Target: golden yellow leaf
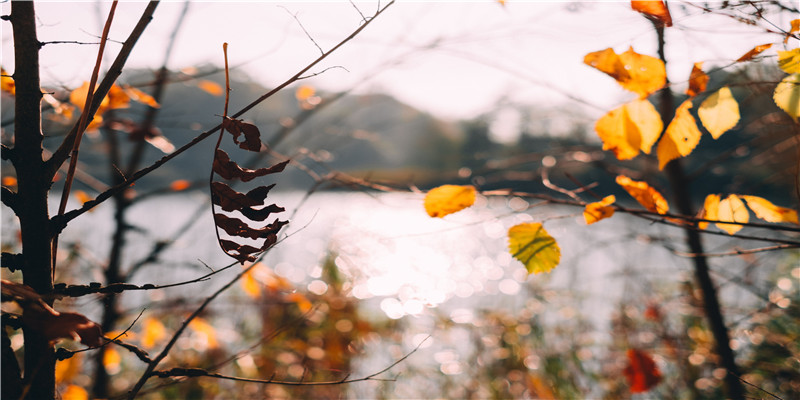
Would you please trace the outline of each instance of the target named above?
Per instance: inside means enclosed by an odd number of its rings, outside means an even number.
[[[312,86],[308,85],[301,85],[296,89],[295,94],[297,101],[304,101],[315,95],[315,90]]]
[[[711,134],[714,139],[718,139],[723,134],[734,127],[738,122],[740,118],[740,114],[738,104],[727,86],[722,88],[704,100],[701,104],[698,110],[698,115],[703,125]]]
[[[154,318],[148,318],[143,321],[141,345],[145,348],[153,348],[156,344],[158,342],[166,337],[166,329],[160,321]]]
[[[0,67],[0,82],[0,91],[6,92],[12,95],[15,95],[15,81],[5,70]]]
[[[188,189],[191,185],[191,183],[187,180],[179,179],[181,180],[176,180],[171,183],[169,188],[173,191],[182,191]]]
[[[757,55],[768,49],[772,47],[772,43],[769,43],[756,46],[752,49],[743,55],[735,61],[738,62],[749,61]]]
[[[212,81],[206,80],[202,80],[197,82],[197,86],[202,90],[214,96],[219,96],[224,93],[224,89],[218,84]]]
[[[56,383],[66,383],[71,381],[80,371],[82,364],[82,354],[78,353],[72,356],[71,358],[57,361],[55,369],[55,377]]]
[[[429,216],[441,218],[445,216],[462,210],[470,206],[474,203],[476,196],[476,191],[473,186],[443,185],[430,190],[426,195],[424,201],[424,206]]]
[[[782,51],[781,50],[777,51],[778,57],[778,66],[785,72],[791,74],[800,73],[800,48],[796,48],[792,50]]]
[[[773,95],[773,99],[777,106],[789,114],[796,122],[800,116],[800,73],[796,73],[788,76],[781,81],[776,87]]]
[[[110,89],[107,95],[108,103],[108,109],[119,109],[128,108],[130,104],[131,97],[127,94],[125,90],[119,86],[115,84]],[[98,115],[100,112],[98,109]]]
[[[242,276],[241,283],[243,291],[251,298],[258,298],[261,293],[261,284],[254,278],[253,273],[252,269],[246,273]]]
[[[702,219],[713,220],[718,220],[718,213],[720,200],[720,196],[716,194],[708,194],[704,202],[704,206],[699,217]],[[706,229],[709,223],[704,221],[698,222],[698,227],[701,229]]]
[[[606,218],[612,217],[615,211],[613,207],[610,207],[616,200],[614,195],[610,195],[597,202],[587,204],[583,213],[587,226]]]
[[[640,150],[649,154],[653,145],[657,140],[663,127],[660,116],[653,105],[648,100],[635,100],[611,111],[599,119],[594,127],[603,143],[603,150],[612,150],[619,160],[631,159],[638,155]]]
[[[118,370],[120,365],[121,359],[119,352],[115,349],[111,347],[107,347],[103,355],[103,364],[107,369],[112,370]]]
[[[68,385],[65,389],[61,394],[61,400],[88,400],[89,398],[88,392],[83,388],[79,386],[75,385]]]
[[[624,175],[618,175],[616,178],[616,183],[623,187],[626,191],[644,207],[648,210],[660,214],[664,214],[669,211],[669,207],[667,201],[659,192],[644,181],[635,181]]]
[[[656,20],[660,22],[667,27],[671,27],[672,23],[671,16],[665,3],[660,0],[632,0],[631,3],[632,9],[641,13],[645,14],[648,18]]]
[[[622,87],[639,95],[643,99],[663,87],[666,82],[666,73],[664,64],[660,59],[636,53],[632,48],[618,55],[610,48],[605,50],[589,53],[585,57],[583,62],[613,77]]]
[[[138,102],[149,106],[153,108],[160,108],[160,106],[156,100],[150,95],[138,89],[128,85],[127,84],[124,88],[125,93],[133,100]]]
[[[705,91],[708,82],[710,78],[707,74],[702,71],[702,62],[697,62],[699,63],[695,63],[690,74],[689,85],[686,93],[688,96],[693,97],[702,92]]]
[[[554,238],[549,235],[543,227],[541,223],[523,223],[511,227],[508,232],[509,246],[509,250],[511,255],[524,264],[529,274],[535,274],[549,272],[559,264],[561,256],[559,247]]]
[[[697,127],[695,120],[689,111],[693,106],[691,100],[687,100],[677,108],[673,121],[671,121],[658,145],[657,152],[659,163],[659,169],[663,169],[666,164],[671,160],[689,155],[699,142],[701,137],[701,133]]]
[[[216,338],[216,332],[212,325],[208,323],[204,318],[196,317],[190,322],[188,326],[197,333],[204,336],[207,344],[210,349],[219,348],[219,344]]]
[[[783,222],[787,222],[796,224],[800,224],[797,211],[792,209],[778,206],[767,200],[757,196],[742,195],[741,197],[746,201],[747,205],[755,214],[759,218],[768,222],[778,223]]]
[[[722,221],[731,222],[745,223],[749,222],[749,213],[743,201],[736,194],[732,194],[719,202],[718,213],[718,220]],[[721,229],[732,235],[741,230],[743,226],[735,224],[716,223],[716,226]]]

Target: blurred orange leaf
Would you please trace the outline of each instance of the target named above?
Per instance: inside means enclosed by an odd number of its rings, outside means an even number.
[[[4,176],[2,179],[2,185],[5,186],[9,187],[13,187],[17,186],[17,178],[12,176]]]
[[[655,189],[645,182],[641,181],[635,181],[624,175],[618,175],[616,178],[616,183],[623,187],[626,191],[644,207],[648,210],[660,214],[664,214],[668,212],[669,208],[668,204],[664,197]]]
[[[83,205],[87,202],[92,200],[91,196],[90,196],[85,192],[81,190],[74,190],[74,195],[78,201],[80,201]]]
[[[718,212],[719,208],[720,196],[716,194],[710,194],[705,198],[703,210],[702,208],[699,218],[703,219],[712,220],[718,220]],[[698,222],[698,227],[701,229],[706,229],[709,223],[704,221]]]
[[[782,51],[781,50],[777,51],[778,57],[778,66],[785,72],[791,74],[800,73],[800,48],[796,48],[792,50]]]
[[[647,353],[643,351],[635,349],[629,349],[627,352],[628,364],[623,372],[627,379],[630,386],[631,393],[643,393],[650,390],[661,382],[662,378],[661,373],[652,357]]]
[[[710,78],[707,74],[703,72],[702,68],[702,62],[694,63],[692,70],[690,74],[689,82],[689,86],[686,93],[688,96],[693,97],[702,92],[705,91],[708,82]]]
[[[214,96],[219,96],[224,93],[224,89],[218,84],[212,81],[206,80],[202,80],[197,83],[198,88]]]
[[[632,0],[631,5],[632,9],[646,15],[650,19],[655,20],[670,28],[672,24],[671,16],[665,2],[658,0]]]
[[[796,122],[800,117],[800,72],[786,76],[776,87],[773,95],[773,99],[776,105],[792,117]]]
[[[153,348],[157,342],[165,338],[166,336],[166,329],[160,321],[154,318],[148,318],[143,321],[141,345],[145,348]]]
[[[772,43],[769,43],[756,46],[752,49],[743,55],[735,61],[740,62],[749,61],[757,55],[768,49],[772,47]]]
[[[603,143],[603,150],[612,150],[618,159],[623,160],[631,159],[637,156],[640,150],[649,154],[653,146],[661,133],[663,126],[660,116],[653,105],[648,100],[635,100],[611,111],[599,119],[594,127]]]
[[[0,67],[0,82],[0,91],[6,92],[12,95],[15,95],[15,81],[5,70]]]
[[[543,227],[542,223],[523,223],[511,227],[508,232],[509,247],[509,251],[512,256],[524,264],[529,274],[535,274],[549,272],[559,264],[561,256],[560,252],[560,248],[555,240]]]
[[[182,191],[188,189],[191,185],[191,183],[187,180],[179,179],[181,180],[176,180],[171,183],[169,188],[173,191]]]
[[[88,81],[84,81],[83,85],[73,90],[70,94],[69,98],[70,102],[82,110],[85,104],[88,91],[89,83]],[[110,101],[107,95],[103,100],[96,114],[102,114],[100,110],[108,108]]]
[[[80,353],[76,353],[71,357],[67,359],[57,361],[55,369],[55,377],[56,383],[66,383],[71,381],[80,371],[82,364],[83,366],[82,356]]]
[[[160,106],[156,100],[150,95],[132,86],[126,85],[124,88],[125,93],[133,100],[138,102],[149,106],[153,108],[160,108]]]
[[[615,209],[609,206],[614,203],[616,200],[614,195],[610,195],[597,202],[587,204],[583,213],[587,226],[606,218],[613,216]]]
[[[792,209],[778,206],[767,200],[757,196],[742,195],[741,197],[746,201],[747,205],[755,214],[759,218],[768,222],[780,223],[781,222],[787,222],[796,224],[800,224],[797,211]]]
[[[121,361],[121,357],[118,351],[111,347],[107,347],[103,356],[103,365],[107,368],[111,370],[118,369]]]
[[[676,111],[675,116],[667,128],[665,133],[658,144],[657,152],[659,163],[659,170],[663,169],[671,160],[689,155],[699,142],[702,134],[697,127],[695,120],[689,111],[693,106],[691,100],[686,100]]]
[[[310,98],[315,95],[315,90],[312,86],[308,85],[301,85],[296,89],[295,94],[296,99],[300,101],[304,101]]]
[[[219,347],[219,344],[216,338],[216,332],[213,326],[204,319],[199,317],[196,317],[190,322],[188,326],[197,333],[205,336],[206,342],[209,348],[213,349]]]
[[[429,216],[436,218],[442,218],[447,215],[460,211],[470,206],[474,203],[476,196],[476,189],[472,186],[447,185],[443,185],[430,190],[426,195],[424,201],[424,206]]]
[[[784,39],[784,44],[788,43],[789,38],[794,34],[800,32],[800,19],[795,19],[791,21],[790,22],[790,29]]]
[[[717,214],[718,218],[717,219],[721,221],[732,222],[745,223],[749,222],[749,213],[743,201],[736,194],[732,194],[719,202]],[[716,226],[721,229],[732,235],[742,229],[743,225],[734,224],[716,223]]]
[[[311,302],[301,293],[297,292],[294,292],[287,295],[286,299],[291,302],[296,304],[299,310],[303,313],[310,311],[313,306]]]
[[[722,88],[705,99],[701,104],[698,110],[698,115],[703,125],[711,134],[714,139],[718,139],[724,133],[736,126],[740,118],[740,114],[738,104],[727,86]]]
[[[247,295],[252,298],[258,298],[261,293],[261,284],[257,281],[253,275],[254,270],[252,269],[246,273],[242,276],[241,281],[242,288]]]
[[[108,107],[110,109],[119,109],[128,108],[130,105],[131,97],[127,94],[125,90],[118,85],[114,84],[110,89],[107,95],[107,99],[109,100]]]
[[[618,55],[611,48],[587,54],[584,59],[584,63],[593,67],[613,77],[622,87],[639,95],[643,99],[663,87],[666,82],[666,72],[664,64],[660,59],[636,53],[632,47],[625,52]]]
[[[89,398],[88,392],[83,388],[79,386],[75,385],[68,385],[65,389],[61,394],[61,400],[88,400]]]

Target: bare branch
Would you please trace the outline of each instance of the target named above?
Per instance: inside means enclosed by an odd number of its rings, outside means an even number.
[[[311,42],[315,45],[320,52],[320,53],[324,55],[326,53],[310,34],[299,19],[296,13],[291,13],[287,8],[283,6],[278,7],[282,8],[293,17],[303,31]]]

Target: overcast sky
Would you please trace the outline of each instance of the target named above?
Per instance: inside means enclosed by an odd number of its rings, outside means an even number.
[[[411,105],[446,118],[469,118],[491,110],[502,100],[587,108],[598,115],[630,98],[611,78],[581,63],[586,53],[612,47],[619,53],[631,46],[638,52],[655,56],[656,40],[651,24],[630,8],[630,2],[510,2],[503,6],[495,2],[404,2],[393,5],[363,32],[315,70],[340,65],[304,82],[325,90],[340,90],[355,87],[362,92],[386,92]],[[230,62],[261,83],[272,86],[282,82],[320,54],[311,37],[322,49],[329,49],[359,26],[362,14],[371,15],[378,6],[377,2],[356,2],[358,10],[348,1],[299,3],[255,2],[192,2],[169,64],[174,69],[210,63],[222,64],[222,42],[228,42]],[[693,62],[706,61],[706,66],[728,64],[756,45],[780,40],[761,33],[761,29],[734,22],[731,18],[709,16],[690,4],[671,2],[675,26],[668,29],[669,78],[678,85],[687,79]],[[40,41],[65,40],[96,42],[111,3],[37,2]],[[45,46],[41,52],[45,83],[75,86],[89,79],[97,49],[96,45],[53,44]],[[129,61],[129,66],[157,68],[163,60],[166,43],[183,6],[183,2],[163,2]],[[110,38],[123,41],[147,3],[127,2],[119,4]],[[8,22],[3,22],[3,67],[13,72],[12,34]],[[108,45],[106,61],[112,59],[121,46]],[[774,20],[777,25],[788,27],[788,21]],[[7,15],[10,5],[4,2],[2,12]]]

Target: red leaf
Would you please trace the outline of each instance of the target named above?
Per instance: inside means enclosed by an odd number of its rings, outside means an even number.
[[[217,149],[215,155],[213,166],[213,171],[225,179],[232,179],[237,178],[245,182],[252,180],[252,179],[274,173],[282,172],[288,164],[289,160],[279,163],[267,168],[260,168],[256,170],[241,168],[238,164],[231,160],[227,153],[221,149]]]
[[[643,393],[650,390],[662,381],[662,376],[653,359],[650,355],[643,351],[635,349],[629,349],[627,353],[629,364],[623,371],[629,383],[631,393]]]

